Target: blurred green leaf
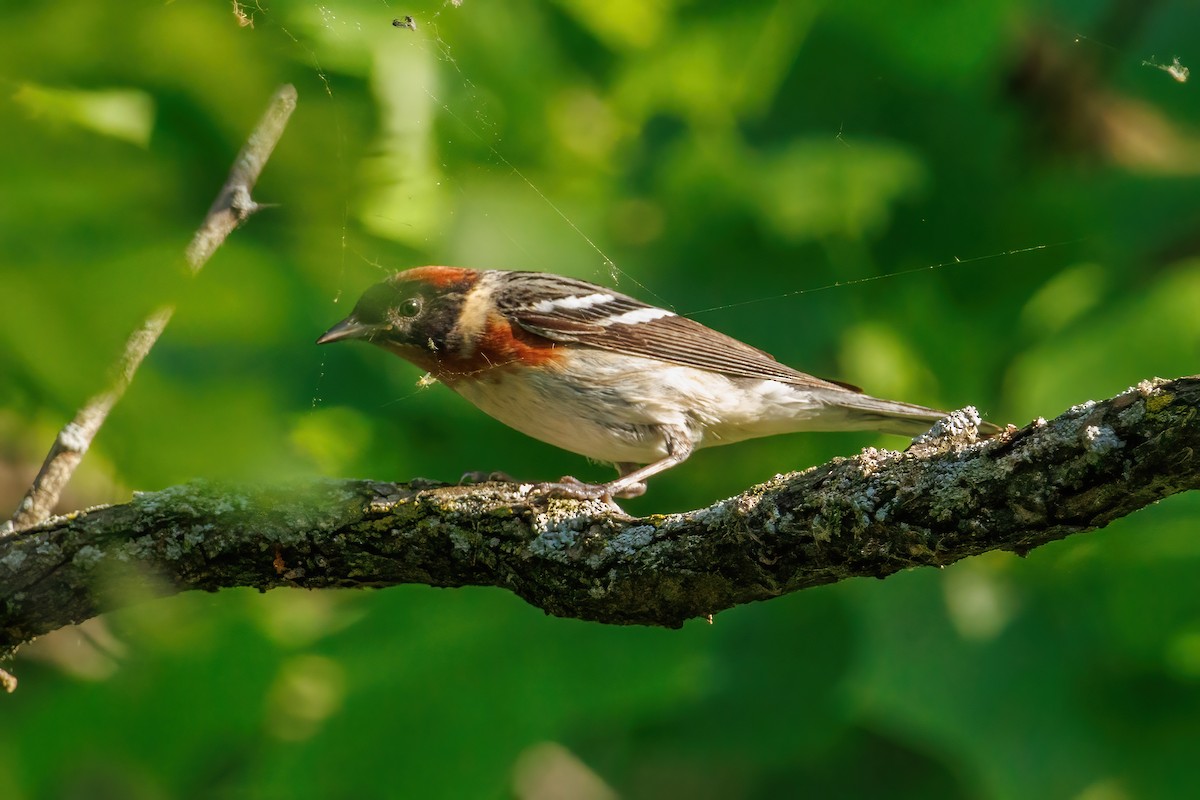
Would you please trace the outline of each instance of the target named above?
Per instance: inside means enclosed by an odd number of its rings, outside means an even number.
[[[335,475],[348,474],[349,466],[364,453],[372,433],[371,423],[359,411],[345,408],[321,408],[300,416],[293,424],[291,439],[297,450],[312,460],[323,473]]]
[[[1174,377],[1193,373],[1200,350],[1200,315],[1196,315],[1196,301],[1200,296],[1200,261],[1180,264],[1159,278],[1122,298],[1122,303],[1106,305],[1081,318],[1062,335],[1042,341],[1017,358],[1006,377],[1009,390],[1022,409],[1042,409],[1045,416],[1055,415],[1063,408],[1086,399],[1111,395],[1145,378],[1157,376]]]
[[[924,176],[921,163],[902,148],[892,145],[842,141],[809,141],[795,143],[777,157],[767,160],[761,167],[762,191],[757,194],[763,216],[782,237],[799,241],[835,236],[859,239],[880,232],[890,220],[890,207],[899,200],[910,197],[923,185]]]
[[[78,125],[83,128],[144,147],[148,144],[153,124],[154,109],[152,99],[143,91],[114,89],[99,91],[85,91],[51,88],[28,83],[21,86],[14,96],[14,100],[27,108],[32,116],[45,117],[56,122]]]

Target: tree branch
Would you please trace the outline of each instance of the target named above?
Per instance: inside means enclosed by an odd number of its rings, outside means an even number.
[[[488,484],[470,487],[328,480],[262,490],[197,482],[137,496],[131,502],[58,518],[0,541],[0,648],[9,651],[41,634],[150,596],[229,587],[380,587],[406,583],[495,586],[512,591],[550,614],[617,624],[679,626],[687,619],[855,576],[883,577],[911,566],[944,565],[991,549],[1024,553],[1047,542],[1094,529],[1173,493],[1200,487],[1200,377],[1147,381],[1109,400],[1077,406],[1049,423],[1042,420],[987,441],[976,441],[966,413],[957,412],[903,453],[873,450],[776,479],[702,510],[633,519],[602,504],[545,498],[532,485]]]
[[[173,305],[165,305],[152,313],[130,337],[114,368],[107,388],[87,401],[57,436],[36,478],[9,521],[0,527],[0,538],[47,519],[57,504],[63,490],[112,409],[127,389],[141,363],[157,341],[175,311]],[[229,176],[186,251],[186,259],[191,274],[195,275],[238,225],[261,207],[251,199],[250,193],[286,126],[297,100],[296,89],[289,84],[279,88],[233,164]]]

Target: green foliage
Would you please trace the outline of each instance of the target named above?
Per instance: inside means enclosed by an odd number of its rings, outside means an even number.
[[[0,171],[6,183],[0,206],[0,426],[6,463],[37,461],[56,429],[98,385],[125,336],[150,309],[174,300],[178,314],[90,452],[72,503],[105,502],[201,476],[273,481],[293,474],[454,480],[464,471],[501,469],[517,476],[603,478],[609,473],[497,425],[440,386],[417,389],[417,371],[369,347],[314,348],[312,341],[385,271],[428,263],[557,271],[593,280],[690,313],[801,368],[906,400],[950,408],[973,403],[994,421],[1022,423],[1151,377],[1194,373],[1200,329],[1194,176],[1152,175],[1038,147],[1028,119],[1002,90],[1023,26],[1040,19],[1058,49],[1110,65],[1111,90],[1152,105],[1186,137],[1200,127],[1193,89],[1140,62],[1190,52],[1200,30],[1196,9],[1162,3],[1120,42],[1092,41],[1093,4],[1064,0],[1052,4],[964,3],[440,2],[243,5],[254,27],[240,27],[229,3],[170,3],[134,9],[70,0],[9,5],[0,16]],[[99,654],[80,644],[17,662],[22,688],[0,703],[0,797],[536,797],[527,787],[556,774],[566,795],[588,770],[626,797],[1179,797],[1195,784],[1200,728],[1200,612],[1192,577],[1200,566],[1196,497],[1178,497],[1096,533],[1018,558],[999,554],[953,567],[813,590],[669,631],[609,628],[549,618],[500,590],[391,589],[367,594],[230,592],[149,602],[107,620],[118,642]],[[790,436],[708,451],[660,478],[628,510],[646,514],[700,506],[764,478],[871,445],[904,446],[894,437]],[[295,83],[300,105],[255,194],[277,204],[236,232],[195,282],[181,278],[182,251],[275,86]],[[390,26],[412,13],[417,31]],[[12,503],[24,476],[6,481]]]

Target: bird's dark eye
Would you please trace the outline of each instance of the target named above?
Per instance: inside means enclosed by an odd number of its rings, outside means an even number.
[[[420,311],[422,307],[422,297],[415,296],[404,299],[399,305],[398,310],[401,316],[408,317],[415,317]]]

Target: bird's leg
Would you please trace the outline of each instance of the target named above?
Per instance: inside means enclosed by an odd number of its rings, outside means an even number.
[[[646,483],[642,481],[623,490],[619,497],[624,498],[632,498],[643,495],[647,488]],[[614,465],[618,472],[619,477],[623,478],[635,472],[642,466],[633,462],[619,462]]]
[[[681,463],[689,457],[694,449],[690,440],[682,430],[662,427],[661,431],[666,445],[667,455],[663,459],[641,467],[626,462],[616,465],[621,476],[604,484],[587,484],[567,475],[556,483],[545,484],[544,488],[553,495],[578,499],[603,499],[611,502],[612,498],[630,498],[639,496],[646,491],[645,480]]]
[[[647,487],[644,480],[681,463],[690,455],[692,449],[690,445],[682,452],[673,452],[663,459],[627,472],[622,469],[620,477],[603,485],[610,496],[620,498],[630,498],[637,497],[645,493]]]

